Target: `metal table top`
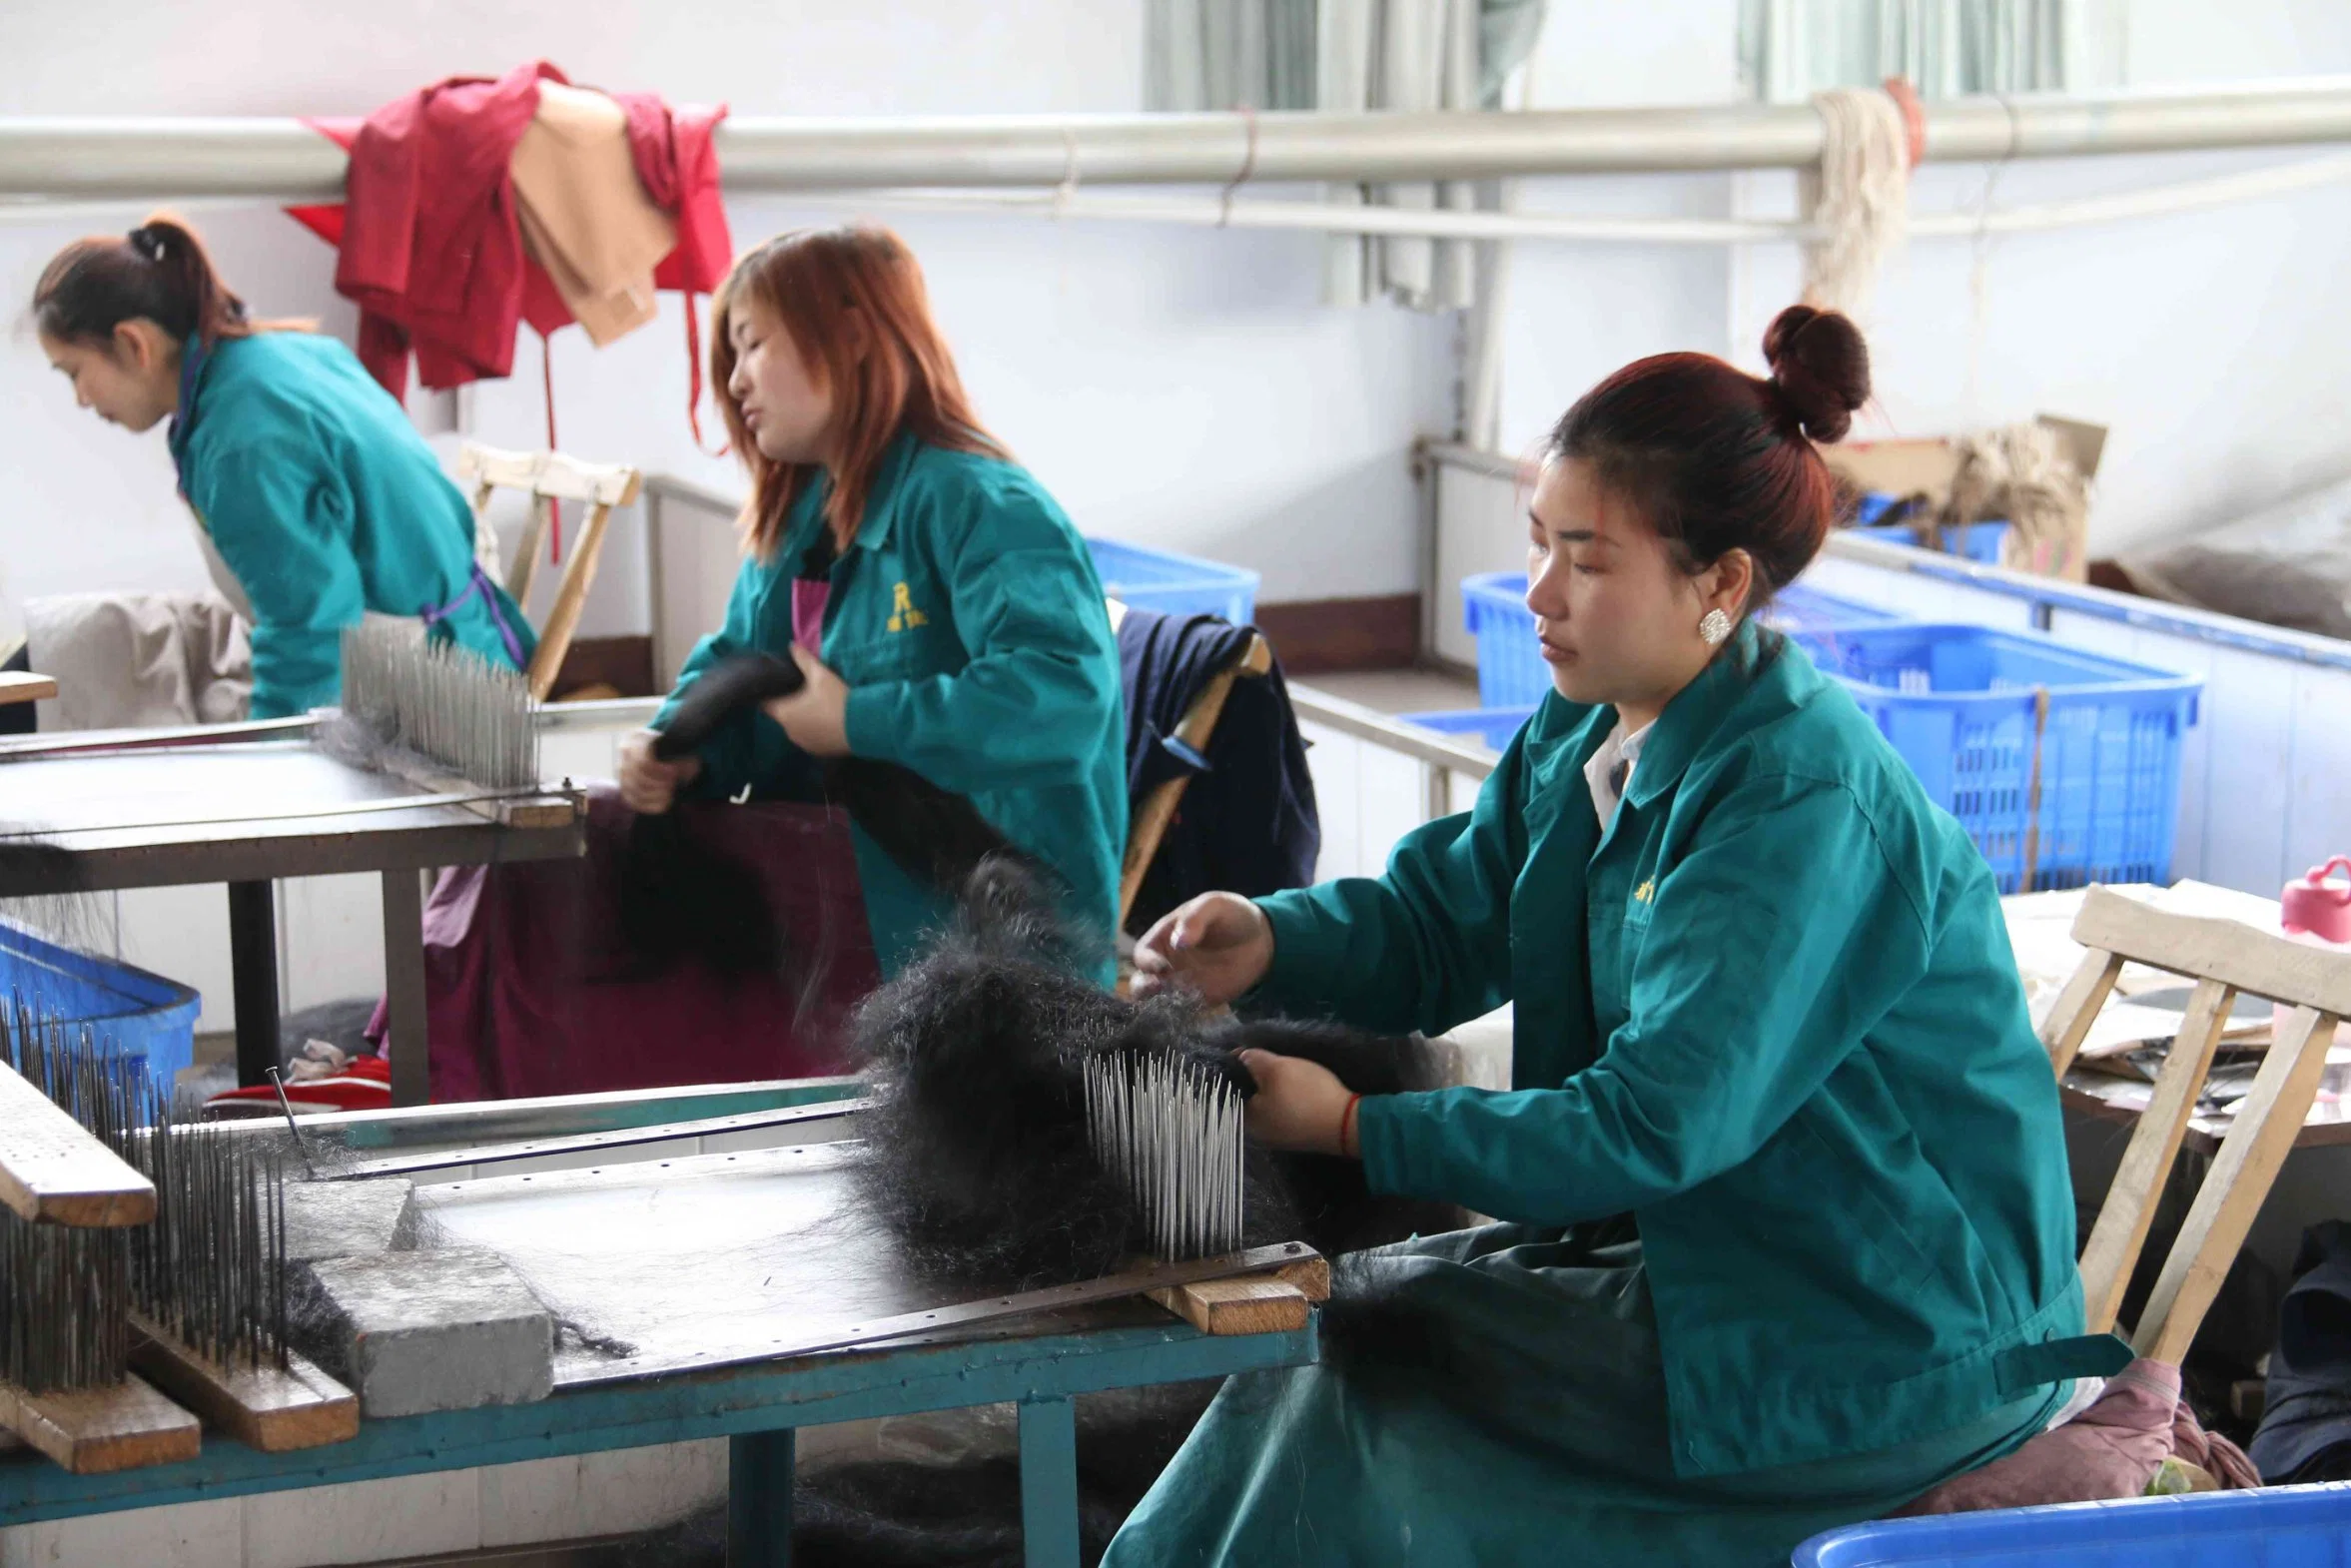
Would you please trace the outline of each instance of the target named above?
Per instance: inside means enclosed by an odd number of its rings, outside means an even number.
[[[584,849],[582,825],[540,830],[499,825],[456,803],[386,809],[369,805],[417,793],[403,780],[351,767],[298,740],[58,757],[0,765],[0,831],[73,851],[70,878],[82,890],[227,882],[571,857]],[[0,856],[0,897],[67,891],[40,865],[15,865]],[[336,814],[338,806],[370,807]]]
[[[861,1146],[838,1143],[622,1163],[589,1170],[538,1172],[418,1187],[414,1200],[436,1244],[475,1244],[499,1253],[579,1336],[565,1335],[556,1357],[556,1385],[595,1379],[623,1356],[635,1376],[687,1369],[703,1352],[758,1353],[778,1338],[833,1330],[875,1318],[945,1306],[987,1291],[918,1278],[853,1193],[849,1166]],[[1039,1331],[1031,1318],[1016,1329],[968,1327],[930,1338],[969,1339]],[[1082,1308],[1062,1318],[1068,1327],[1105,1320],[1101,1312]]]

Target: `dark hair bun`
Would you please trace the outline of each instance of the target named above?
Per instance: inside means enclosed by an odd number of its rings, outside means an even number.
[[[1793,425],[1812,441],[1837,442],[1850,430],[1853,415],[1869,398],[1871,390],[1868,348],[1859,330],[1841,313],[1800,305],[1787,308],[1774,320],[1764,339],[1764,352],[1772,372],[1771,384],[1779,395]]]

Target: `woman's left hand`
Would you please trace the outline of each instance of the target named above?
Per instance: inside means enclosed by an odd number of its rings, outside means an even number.
[[[1358,1152],[1350,1132],[1342,1146],[1342,1124],[1354,1095],[1331,1073],[1317,1063],[1259,1050],[1241,1051],[1238,1059],[1258,1085],[1257,1093],[1245,1103],[1247,1132],[1261,1145],[1276,1150],[1354,1157]]]
[[[846,733],[846,704],[849,688],[834,671],[797,644],[790,651],[806,680],[802,688],[793,694],[768,700],[761,707],[802,751],[821,759],[849,755]]]

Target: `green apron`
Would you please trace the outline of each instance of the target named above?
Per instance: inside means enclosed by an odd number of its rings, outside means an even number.
[[[1439,1331],[1425,1365],[1413,1370],[1347,1365],[1343,1342],[1327,1346],[1324,1365],[1232,1378],[1105,1556],[1105,1568],[1190,1568],[1194,1565],[1547,1564],[1583,1568],[1785,1568],[1796,1544],[1827,1529],[1888,1514],[1943,1480],[2010,1452],[2052,1416],[2070,1384],[2036,1388],[1959,1426],[1871,1453],[1698,1479],[1677,1476],[1649,1277],[1627,1223],[1564,1230],[1505,1224],[1417,1240],[1352,1258],[1340,1269],[1341,1297],[1376,1293],[1388,1309],[1414,1308]]]

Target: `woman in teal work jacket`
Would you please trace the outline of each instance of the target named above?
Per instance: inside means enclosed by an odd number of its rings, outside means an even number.
[[[1831,481],[1813,441],[1838,439],[1869,392],[1866,349],[1847,320],[1797,307],[1773,324],[1768,383],[1696,354],[1639,361],[1587,393],[1555,428],[1531,507],[1529,603],[1556,689],[1509,747],[1470,814],[1425,825],[1399,845],[1385,874],[1249,901],[1211,893],[1155,927],[1138,954],[1143,989],[1187,983],[1209,998],[1429,1035],[1514,1001],[1513,1088],[1355,1098],[1315,1065],[1253,1053],[1252,1131],[1263,1143],[1360,1159],[1373,1189],[1460,1204],[1503,1222],[1360,1254],[1342,1269],[1322,1365],[1232,1380],[1111,1548],[1112,1564],[1486,1563],[1778,1565],[1811,1533],[1896,1510],[1947,1478],[2013,1449],[2052,1417],[2075,1375],[2114,1369],[2111,1339],[2084,1340],[2056,1086],[2030,1026],[1988,868],[1844,692],[1754,615],[1817,551],[1831,522]]]
[[[476,560],[472,512],[398,404],[337,340],[250,319],[242,301],[222,284],[194,232],[159,217],[124,237],[77,241],[53,259],[36,286],[33,309],[41,347],[84,406],[136,432],[166,420],[182,493],[196,515],[198,540],[216,583],[251,628],[254,718],[282,717],[339,700],[341,634],[371,613],[422,620],[430,635],[453,640],[493,662],[521,669],[535,644],[524,615]]]
[[[624,802],[639,813],[663,813],[685,787],[707,795],[806,796],[814,787],[811,760],[849,755],[897,763],[970,800],[985,819],[1057,876],[1073,918],[1100,939],[1107,981],[1127,820],[1121,669],[1103,590],[1084,542],[1056,502],[977,421],[929,309],[919,265],[894,234],[865,227],[784,234],[740,260],[713,306],[712,380],[754,489],[743,520],[748,549],[721,629],[698,644],[679,675],[679,694],[720,659],[749,650],[796,658],[808,677],[802,691],[727,725],[695,755],[669,764],[653,758],[649,733],[623,743],[620,784]],[[904,967],[948,910],[946,893],[919,883],[859,831],[855,846],[864,901],[884,978]]]

